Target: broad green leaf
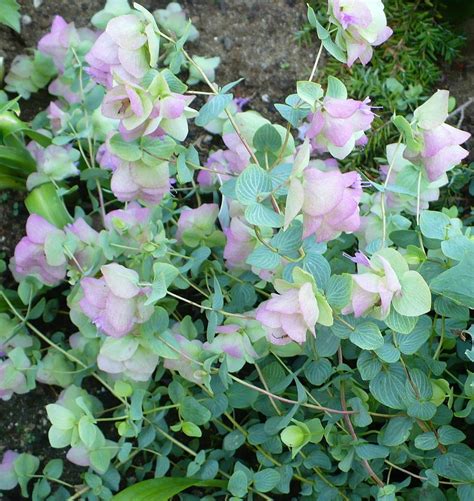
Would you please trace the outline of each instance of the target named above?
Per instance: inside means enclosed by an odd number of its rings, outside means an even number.
[[[450,218],[445,214],[441,212],[433,211],[429,210],[421,211],[420,218],[420,228],[423,235],[428,238],[433,239],[442,240],[446,239],[447,235],[447,229],[451,222]]]
[[[418,317],[410,317],[399,314],[395,309],[396,308],[391,308],[389,315],[385,318],[385,322],[387,326],[395,332],[402,334],[410,334],[415,327],[418,321]]]
[[[268,269],[268,270],[276,268],[280,264],[281,257],[276,253],[264,246],[260,246],[255,249],[247,258],[246,263],[252,266],[263,269]]]
[[[338,309],[344,308],[349,303],[352,291],[353,281],[350,275],[346,274],[342,275],[332,275],[329,280],[326,289],[326,298],[331,307]]]
[[[426,432],[421,434],[416,437],[414,443],[417,448],[424,451],[436,449],[438,445],[438,441],[434,432]]]
[[[46,183],[35,188],[25,199],[25,204],[30,214],[38,214],[51,223],[59,228],[61,228],[72,221],[71,217],[68,213],[62,199],[58,196],[57,191],[54,185],[50,183]]]
[[[11,28],[20,34],[20,7],[16,0],[2,0],[0,8],[0,24],[3,24]]]
[[[355,330],[350,332],[349,340],[360,348],[366,350],[375,350],[382,347],[384,344],[384,340],[379,328],[375,323],[369,322],[364,322],[355,326]]]
[[[279,472],[275,469],[268,468],[258,471],[255,475],[254,480],[254,484],[257,491],[262,493],[268,492],[272,490],[277,486],[280,481],[281,477]]]
[[[50,421],[55,427],[61,430],[68,430],[74,427],[76,423],[76,418],[74,414],[68,409],[60,405],[56,404],[48,404],[46,407],[47,414]]]
[[[471,450],[469,454],[463,454],[459,452],[448,452],[435,459],[433,466],[434,471],[441,476],[453,480],[464,482],[472,482],[474,475],[474,460],[472,452]]]
[[[420,128],[431,130],[443,124],[447,117],[448,113],[449,92],[446,90],[438,90],[434,95],[429,98],[426,102],[417,108],[414,112],[414,116],[417,122],[417,124]]]
[[[380,458],[384,458],[388,456],[390,452],[389,448],[381,445],[369,444],[365,444],[357,445],[355,448],[357,456],[362,459],[369,460]]]
[[[219,94],[211,98],[201,109],[198,115],[195,120],[196,125],[203,127],[211,121],[219,116],[231,102],[233,98],[233,94]]]
[[[127,161],[135,161],[139,160],[142,156],[142,152],[136,140],[129,142],[123,139],[120,133],[116,133],[109,141],[110,149],[111,153]]]
[[[297,81],[297,93],[301,100],[312,106],[314,105],[316,101],[322,98],[324,93],[321,85],[314,82],[306,81]]]
[[[253,225],[259,226],[278,228],[283,225],[283,216],[280,214],[278,214],[271,208],[259,203],[253,203],[255,204],[248,205],[245,211],[245,217],[248,222]]]
[[[401,294],[395,295],[392,301],[392,305],[399,314],[409,317],[417,317],[429,312],[431,309],[431,293],[429,288],[425,281],[420,274],[414,271],[410,270],[403,275],[400,279],[401,289],[402,287]]]
[[[454,444],[459,443],[466,439],[466,435],[460,430],[449,425],[444,425],[439,428],[438,433],[440,443],[444,445],[450,445]]]
[[[383,428],[380,437],[380,444],[390,447],[395,447],[400,445],[407,441],[413,428],[414,420],[408,417],[397,417],[388,420],[388,424]]]
[[[256,165],[249,165],[239,176],[236,183],[235,191],[238,201],[245,205],[248,205],[261,202],[262,195],[266,195],[272,191],[272,185],[270,177],[264,169]]]
[[[304,373],[309,382],[313,385],[318,386],[324,384],[333,372],[333,368],[329,360],[325,358],[315,361],[311,362],[305,369]]]
[[[332,76],[328,76],[328,85],[326,93],[327,96],[337,99],[347,99],[347,90],[345,86],[342,81]]]
[[[258,129],[255,134],[253,138],[253,145],[257,151],[266,152],[276,152],[280,149],[282,145],[282,141],[281,137],[279,133],[273,125],[269,124],[265,124]]]
[[[444,296],[450,299],[456,303],[474,309],[474,254],[467,254],[460,263],[437,276],[430,283],[431,290],[436,293]]]
[[[397,363],[389,365],[386,369],[384,369],[380,372],[371,380],[369,385],[370,391],[374,398],[384,405],[393,409],[405,409],[406,405],[406,393],[405,388],[406,376],[401,366]]]
[[[229,480],[227,488],[230,493],[234,496],[240,498],[244,498],[248,491],[248,481],[247,477],[243,471],[237,470],[232,475]]]

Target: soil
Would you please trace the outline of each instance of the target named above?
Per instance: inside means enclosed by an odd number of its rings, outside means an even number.
[[[246,79],[234,90],[237,95],[251,98],[250,106],[274,120],[278,117],[273,108],[274,103],[283,102],[285,96],[294,92],[294,81],[308,76],[317,47],[298,46],[294,35],[301,27],[305,18],[305,2],[301,0],[181,0],[202,36],[190,48],[190,52],[204,56],[220,56],[222,61],[217,73],[217,82],[223,84],[242,78]],[[0,402],[0,429],[2,433],[0,444],[0,458],[4,449],[9,448],[32,453],[46,460],[56,457],[64,457],[64,450],[50,450],[47,435],[48,426],[44,406],[56,399],[55,388],[39,385],[37,389],[24,396],[14,396],[9,402]],[[60,14],[68,21],[74,21],[78,27],[86,26],[94,13],[102,7],[103,0],[73,1],[67,0],[45,0],[39,9],[34,9],[32,0],[18,0],[23,14],[27,16],[20,35],[0,25],[0,56],[5,57],[7,67],[15,55],[22,53],[35,44],[48,29],[55,14]],[[24,233],[24,225],[27,215],[22,203],[22,193],[0,192],[0,258],[11,255],[16,243]],[[468,37],[462,59],[446,71],[445,77],[440,87],[450,89],[460,105],[474,95],[474,63],[471,56],[474,51],[474,19],[462,26]],[[48,100],[46,93],[41,93],[22,105],[25,119],[31,118],[47,106]],[[462,127],[474,134],[474,105],[465,111]],[[78,479],[78,471],[66,461],[67,470],[62,479],[75,483]],[[152,10],[165,7],[169,1],[141,0],[142,5]],[[10,497],[0,495],[0,499],[19,499],[17,492]]]

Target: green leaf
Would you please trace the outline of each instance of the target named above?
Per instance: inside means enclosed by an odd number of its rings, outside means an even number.
[[[5,25],[20,33],[21,26],[20,25],[20,7],[16,0],[2,0],[0,10],[0,23]]]
[[[237,180],[235,190],[238,201],[245,205],[248,205],[260,202],[261,197],[271,192],[272,188],[271,178],[264,169],[256,165],[249,165],[240,175]]]
[[[246,263],[252,266],[263,269],[273,269],[277,267],[281,259],[279,255],[271,250],[264,246],[260,246],[255,249],[247,258]]]
[[[243,471],[237,469],[232,475],[229,480],[227,488],[232,495],[237,497],[242,498],[247,494],[248,490],[248,481],[247,477]]]
[[[48,404],[46,407],[47,414],[50,421],[55,427],[61,430],[68,430],[74,427],[76,423],[76,418],[74,414],[69,410],[61,405],[55,404]]]
[[[332,373],[333,369],[331,364],[329,360],[325,358],[315,361],[311,362],[305,369],[304,373],[309,382],[313,385],[319,386],[325,383]]]
[[[444,425],[439,428],[438,433],[439,438],[439,442],[444,445],[450,445],[454,444],[459,443],[466,439],[466,435],[460,430],[449,425]]]
[[[196,400],[192,397],[185,397],[182,401],[179,409],[183,420],[191,422],[197,425],[203,425],[208,422],[212,416],[210,411]]]
[[[337,99],[347,99],[347,90],[345,86],[342,81],[332,76],[328,76],[328,85],[326,93],[327,96]]]
[[[410,317],[417,317],[429,312],[431,309],[431,293],[427,284],[421,275],[415,271],[409,270],[400,278],[401,290],[401,294],[395,295],[392,301],[392,305],[399,314]]]
[[[420,227],[422,234],[426,237],[431,239],[444,240],[447,236],[447,228],[451,222],[450,218],[444,213],[434,211],[426,210],[421,212],[420,219]]]
[[[253,225],[260,226],[279,228],[283,225],[283,217],[281,214],[277,214],[273,209],[262,204],[254,203],[255,204],[248,205],[245,211],[245,217],[248,222]]]
[[[245,436],[238,430],[234,430],[227,434],[224,438],[223,442],[223,446],[224,450],[231,451],[237,450],[240,447],[245,443]]]
[[[401,365],[397,364],[390,364],[387,368],[380,372],[371,380],[369,385],[370,391],[375,399],[388,407],[395,409],[405,409],[406,405],[406,392],[405,388],[406,376]]]
[[[430,283],[431,290],[436,293],[440,294],[450,299],[454,302],[461,305],[474,309],[474,255],[469,252],[459,264],[442,273],[433,279]]]
[[[396,344],[402,353],[406,355],[411,355],[417,352],[422,345],[430,338],[432,324],[430,318],[426,316],[422,316],[418,321],[415,327],[409,334],[402,334],[396,335]]]
[[[342,275],[332,275],[329,280],[326,289],[326,298],[331,307],[338,309],[342,309],[349,303],[352,291],[353,281],[350,275],[346,274]]]
[[[441,476],[449,479],[458,481],[471,482],[474,477],[474,462],[472,457],[472,453],[469,455],[456,452],[448,452],[435,459],[433,466],[434,471]]]
[[[436,449],[438,445],[438,441],[434,432],[426,432],[421,434],[416,437],[414,443],[417,448],[424,451]]]
[[[383,428],[380,441],[382,445],[390,447],[395,447],[400,445],[407,441],[410,435],[414,423],[413,419],[406,417],[397,417],[388,420],[387,426]]]
[[[380,458],[384,458],[388,456],[390,452],[390,448],[380,445],[372,444],[366,443],[368,444],[363,444],[355,446],[356,453],[359,458],[366,460],[370,460]]]
[[[18,482],[21,488],[22,497],[29,498],[28,491],[28,483],[33,475],[35,474],[39,467],[40,462],[38,458],[30,454],[26,453],[22,453],[15,460],[13,464],[15,473],[18,478]]]
[[[63,227],[70,222],[72,222],[72,218],[67,211],[62,199],[59,196],[55,187],[52,183],[46,183],[35,188],[25,199],[25,204],[30,214],[38,214],[51,223],[59,228]]]
[[[203,127],[211,121],[219,116],[231,102],[233,98],[233,94],[219,94],[211,98],[201,109],[198,115],[195,120],[196,125]]]
[[[371,322],[364,322],[355,326],[355,330],[350,332],[349,338],[351,342],[360,348],[366,350],[375,350],[382,347],[384,344],[384,340],[380,330],[377,325]]]
[[[202,432],[198,426],[191,422],[186,421],[182,423],[182,428],[181,428],[184,434],[190,437],[196,437],[198,438],[202,436]]]
[[[282,140],[280,135],[274,126],[270,124],[265,124],[258,129],[255,134],[253,138],[253,145],[257,151],[264,152],[277,152],[281,148],[282,144]]]
[[[138,145],[137,141],[133,141],[129,142],[124,140],[120,133],[116,133],[109,141],[110,152],[122,159],[130,162],[139,160],[142,156],[142,152],[139,145]]]
[[[189,168],[186,163],[186,156],[182,153],[178,156],[177,165],[177,178],[179,183],[184,184],[191,182],[193,178],[192,172]]]
[[[322,39],[322,44],[329,54],[331,54],[334,58],[340,62],[345,64],[347,62],[347,58],[344,52],[332,39],[328,37],[323,40]]]
[[[93,424],[88,416],[83,416],[79,421],[78,432],[79,430],[79,437],[89,450],[92,448],[97,437],[97,431],[98,431],[97,427]]]
[[[276,487],[280,481],[281,477],[279,472],[275,469],[268,468],[257,472],[254,477],[254,484],[257,491],[265,493],[270,491]]]
[[[392,118],[392,122],[403,136],[404,141],[411,150],[418,151],[422,150],[422,145],[415,140],[413,130],[409,122],[402,116],[395,116]]]
[[[386,325],[396,333],[405,334],[409,334],[413,331],[418,321],[418,317],[410,317],[401,315],[393,308],[391,308],[389,314],[385,319]]]
[[[300,99],[312,106],[318,100],[322,98],[324,93],[321,85],[314,82],[308,81],[297,81],[297,93]]]

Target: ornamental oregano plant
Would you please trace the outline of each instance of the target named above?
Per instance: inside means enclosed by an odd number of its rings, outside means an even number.
[[[18,119],[18,103],[2,94],[0,117],[1,182],[27,191],[25,203],[31,215],[9,266],[19,290],[0,289],[0,397],[5,401],[40,384],[54,385],[58,398],[47,405],[50,445],[82,470],[80,483],[61,480],[63,461],[55,458],[44,465],[33,455],[7,449],[0,465],[0,490],[20,487],[23,496],[36,500],[168,499],[188,488],[181,500],[213,499],[406,500],[474,500],[474,453],[466,441],[474,419],[473,328],[468,320],[474,304],[474,238],[453,207],[429,210],[449,181],[449,172],[469,154],[462,146],[470,135],[446,123],[450,104],[448,90],[439,90],[411,114],[391,118],[400,134],[397,143],[387,145],[377,178],[351,166],[351,153],[366,144],[379,103],[353,100],[337,77],[318,82],[318,66],[323,50],[346,65],[368,64],[376,48],[391,35],[380,0],[329,0],[324,27],[310,7],[307,15],[321,42],[311,73],[295,84],[295,92],[275,107],[282,117],[276,124],[248,108],[246,96],[237,97],[239,80],[222,86],[214,83],[218,58],[190,55],[187,48],[199,35],[176,2],[153,13],[123,0],[112,0],[91,20],[96,29],[78,28],[58,16],[33,53],[16,57],[5,79],[6,90],[27,97],[45,84],[56,99],[29,124]],[[213,150],[205,153],[196,139],[199,126],[215,136]]]

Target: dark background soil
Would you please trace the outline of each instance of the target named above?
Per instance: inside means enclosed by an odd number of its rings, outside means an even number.
[[[305,18],[305,2],[301,0],[181,0],[202,36],[190,48],[190,52],[205,56],[219,55],[222,61],[217,73],[217,80],[221,85],[244,77],[245,81],[237,87],[235,94],[252,98],[250,106],[275,120],[273,104],[284,100],[285,96],[293,92],[296,79],[307,78],[315,55],[315,47],[299,46],[295,40],[295,32],[301,28]],[[15,396],[8,402],[0,401],[0,455],[7,448],[30,452],[44,459],[63,456],[63,451],[50,450],[47,437],[48,424],[43,406],[56,399],[55,388],[40,386],[25,396]],[[29,16],[30,23],[24,24],[20,35],[0,25],[0,56],[4,56],[8,65],[15,55],[25,52],[47,31],[55,14],[61,14],[68,22],[74,21],[78,27],[86,26],[94,13],[102,7],[104,1],[45,0],[39,9],[34,9],[32,0],[19,0],[23,14]],[[474,18],[459,26],[468,37],[462,58],[445,71],[445,75],[438,87],[449,88],[460,104],[474,96]],[[0,191],[0,257],[10,257],[16,243],[24,233],[24,225],[27,215],[22,202],[22,194]],[[30,118],[48,105],[47,93],[40,93],[22,106],[26,117]],[[466,111],[462,127],[474,133],[474,105]],[[169,1],[143,0],[141,4],[152,10],[165,7]],[[76,481],[78,472],[71,467],[64,478]],[[18,499],[14,496],[2,499]]]

